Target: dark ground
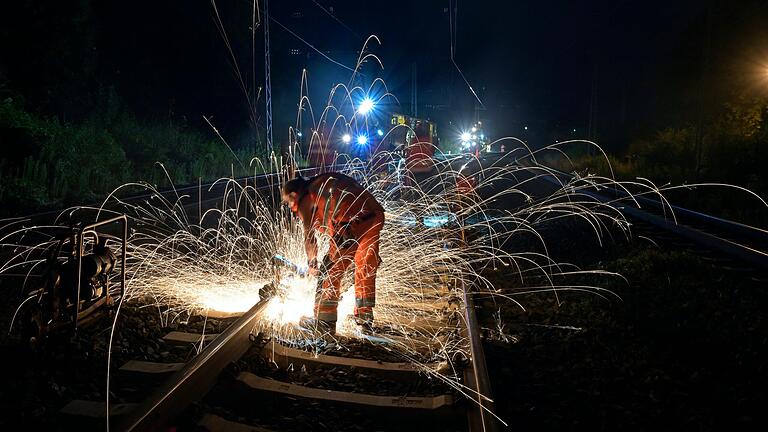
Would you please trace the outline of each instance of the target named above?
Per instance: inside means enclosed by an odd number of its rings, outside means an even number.
[[[721,269],[717,264],[685,252],[643,243],[609,247],[603,253],[590,241],[580,241],[576,235],[560,236],[550,245],[562,261],[578,262],[585,269],[598,268],[621,273],[626,279],[593,276],[569,277],[569,283],[594,285],[611,289],[621,300],[577,292],[561,293],[559,307],[552,291],[513,297],[526,307],[525,312],[511,303],[483,302],[485,326],[496,328],[491,312],[499,312],[506,323],[504,332],[513,336],[516,342],[491,341],[485,346],[498,414],[516,430],[689,430],[757,429],[766,421],[768,328],[763,312],[768,300],[765,284]],[[516,276],[510,267],[485,273],[499,288],[514,289]],[[551,326],[573,326],[579,330],[556,328]]]
[[[104,430],[103,419],[78,418],[59,415],[59,410],[73,399],[105,401],[106,383],[107,349],[113,316],[104,314],[91,326],[83,327],[75,335],[63,334],[51,336],[39,351],[32,352],[15,337],[0,337],[0,347],[4,360],[0,375],[2,386],[0,393],[0,431],[20,430],[17,425],[24,424],[24,430],[39,431]],[[232,318],[219,320],[193,316],[189,320],[163,327],[156,308],[137,308],[132,304],[123,307],[113,341],[111,402],[116,403],[132,403],[140,401],[157,383],[149,377],[122,372],[116,370],[129,359],[171,363],[188,361],[198,351],[191,345],[171,345],[162,339],[163,335],[174,330],[201,333],[204,325],[206,333],[219,333],[232,322]]]
[[[588,231],[568,223],[542,225],[539,231],[548,239],[551,255],[559,262],[573,262],[585,269],[602,269],[618,272],[627,279],[592,275],[556,280],[563,284],[592,285],[609,289],[622,299],[581,292],[560,292],[560,306],[551,291],[513,295],[527,310],[502,300],[480,299],[484,327],[498,329],[494,314],[500,314],[510,341],[502,341],[494,331],[485,346],[498,414],[516,430],[671,430],[757,429],[766,419],[768,368],[764,362],[768,351],[768,325],[763,313],[768,297],[765,284],[725,270],[716,263],[667,246],[658,247],[639,239],[629,245],[619,241],[602,248],[590,240]],[[102,399],[107,324],[84,331],[72,342],[62,341],[56,350],[39,357],[27,357],[5,339],[0,347],[6,360],[2,382],[0,424],[9,427],[21,420],[32,430],[49,430],[64,427],[55,423],[57,409],[73,398]],[[120,365],[124,360],[141,358],[157,361],[183,361],[195,351],[189,347],[167,347],[159,338],[163,332],[155,310],[146,310],[126,320],[118,334],[113,365]],[[483,272],[496,286],[511,294],[519,285],[519,277],[511,266]],[[203,323],[195,321],[178,328],[194,330]],[[116,394],[117,402],[130,402],[132,397]],[[220,323],[208,321],[209,332],[215,331]],[[517,244],[524,250],[533,250],[530,244]],[[525,286],[542,283],[530,278]],[[144,345],[147,339],[153,341],[152,349]]]

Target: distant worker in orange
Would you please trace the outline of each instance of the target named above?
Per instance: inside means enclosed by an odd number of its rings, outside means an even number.
[[[341,280],[348,267],[354,262],[355,305],[354,316],[356,323],[370,331],[374,317],[376,272],[381,261],[379,254],[379,237],[384,224],[384,210],[372,194],[350,177],[339,173],[326,173],[311,178],[297,177],[289,181],[283,186],[282,199],[303,222],[305,246],[310,272],[319,275],[314,308],[314,317],[302,317],[300,327],[315,329],[334,334],[336,325]],[[330,238],[330,248],[321,265],[317,261],[317,233],[326,233]]]

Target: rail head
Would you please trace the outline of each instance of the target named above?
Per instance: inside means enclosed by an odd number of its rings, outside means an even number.
[[[768,243],[768,231],[702,213],[641,197],[633,197],[639,203],[648,206],[652,205],[661,210],[670,210],[677,215],[681,215],[687,218],[687,222],[697,222],[690,226],[683,224],[677,219],[671,220],[666,217],[659,216],[637,207],[626,201],[630,198],[625,192],[611,189],[612,193],[619,196],[618,198],[601,193],[586,191],[581,192],[615,208],[630,217],[640,220],[684,238],[689,241],[737,260],[748,264],[754,268],[763,271],[768,270],[768,252],[759,249]],[[574,178],[573,175],[554,169],[546,167],[557,180],[546,176],[542,178],[553,183]],[[693,227],[697,226],[705,229],[709,227],[716,228],[719,232],[718,236]],[[731,235],[741,240],[735,242],[729,238]]]
[[[250,344],[249,335],[259,316],[266,306],[269,299],[265,297],[239,318],[215,339],[208,344],[199,354],[171,377],[118,425],[117,431],[151,431],[164,430],[174,419],[178,417],[189,404],[202,398],[215,383],[220,372],[230,363],[240,358],[247,350]]]
[[[20,216],[0,218],[0,224],[5,223],[10,223],[29,220],[44,220],[50,218],[55,218],[60,215],[68,208],[61,210],[49,210],[31,214]],[[189,192],[212,187],[218,183],[220,179],[211,182],[180,185],[157,191],[161,195],[182,195]],[[277,180],[286,173],[280,172],[272,172],[270,173],[257,174],[241,177],[232,178],[234,181],[241,182],[249,181],[260,182],[258,181],[266,182],[271,186]],[[328,170],[338,170],[351,167],[354,169],[357,166],[346,164],[338,164],[329,166],[315,167],[307,167],[296,170],[303,175],[315,175]],[[155,194],[142,191],[140,192],[132,193],[121,196],[121,200],[127,202],[139,202],[150,197]],[[88,203],[83,207],[98,207],[102,204],[100,203]]]
[[[471,371],[465,371],[465,379],[470,388],[476,392],[473,396],[471,411],[469,417],[469,432],[494,432],[500,430],[500,425],[494,411],[494,405],[492,401],[492,388],[480,335],[480,330],[478,322],[472,293],[466,283],[462,282],[463,298],[465,306],[465,317],[467,336],[469,343],[471,362]]]
[[[752,226],[693,210],[657,200],[644,196],[630,196],[626,191],[613,187],[609,187],[608,190],[618,198],[622,198],[631,199],[638,202],[639,205],[655,208],[662,212],[670,211],[674,213],[676,218],[683,218],[688,221],[697,222],[703,225],[715,227],[726,232],[741,236],[749,237],[764,244],[768,244],[768,230]],[[573,179],[575,175],[549,167],[545,167],[554,174],[569,180]]]

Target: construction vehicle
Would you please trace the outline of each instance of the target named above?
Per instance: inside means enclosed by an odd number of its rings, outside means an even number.
[[[339,155],[347,155],[366,161],[374,161],[383,153],[398,156],[400,168],[412,174],[430,173],[434,170],[434,155],[439,143],[436,124],[432,121],[396,113],[392,113],[385,124],[373,123],[365,130],[361,130],[356,133],[340,130],[320,130],[312,135],[316,137],[308,147],[307,158],[310,166],[332,166]]]
[[[387,148],[399,155],[406,171],[411,174],[420,174],[429,173],[434,170],[434,159],[435,151],[439,144],[436,124],[432,121],[399,114],[392,114],[390,121],[391,130],[382,144],[382,147]]]

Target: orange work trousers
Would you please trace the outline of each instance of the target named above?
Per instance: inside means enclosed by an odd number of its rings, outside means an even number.
[[[350,240],[339,245],[332,241],[321,273],[322,283],[318,284],[315,302],[315,319],[332,322],[337,321],[337,309],[340,296],[340,285],[344,274],[350,265],[354,262],[355,307],[354,312],[355,317],[365,320],[372,320],[375,303],[375,295],[376,273],[381,261],[379,254],[380,234],[384,224],[384,214],[380,212],[374,212],[373,214],[351,227],[349,234]]]

